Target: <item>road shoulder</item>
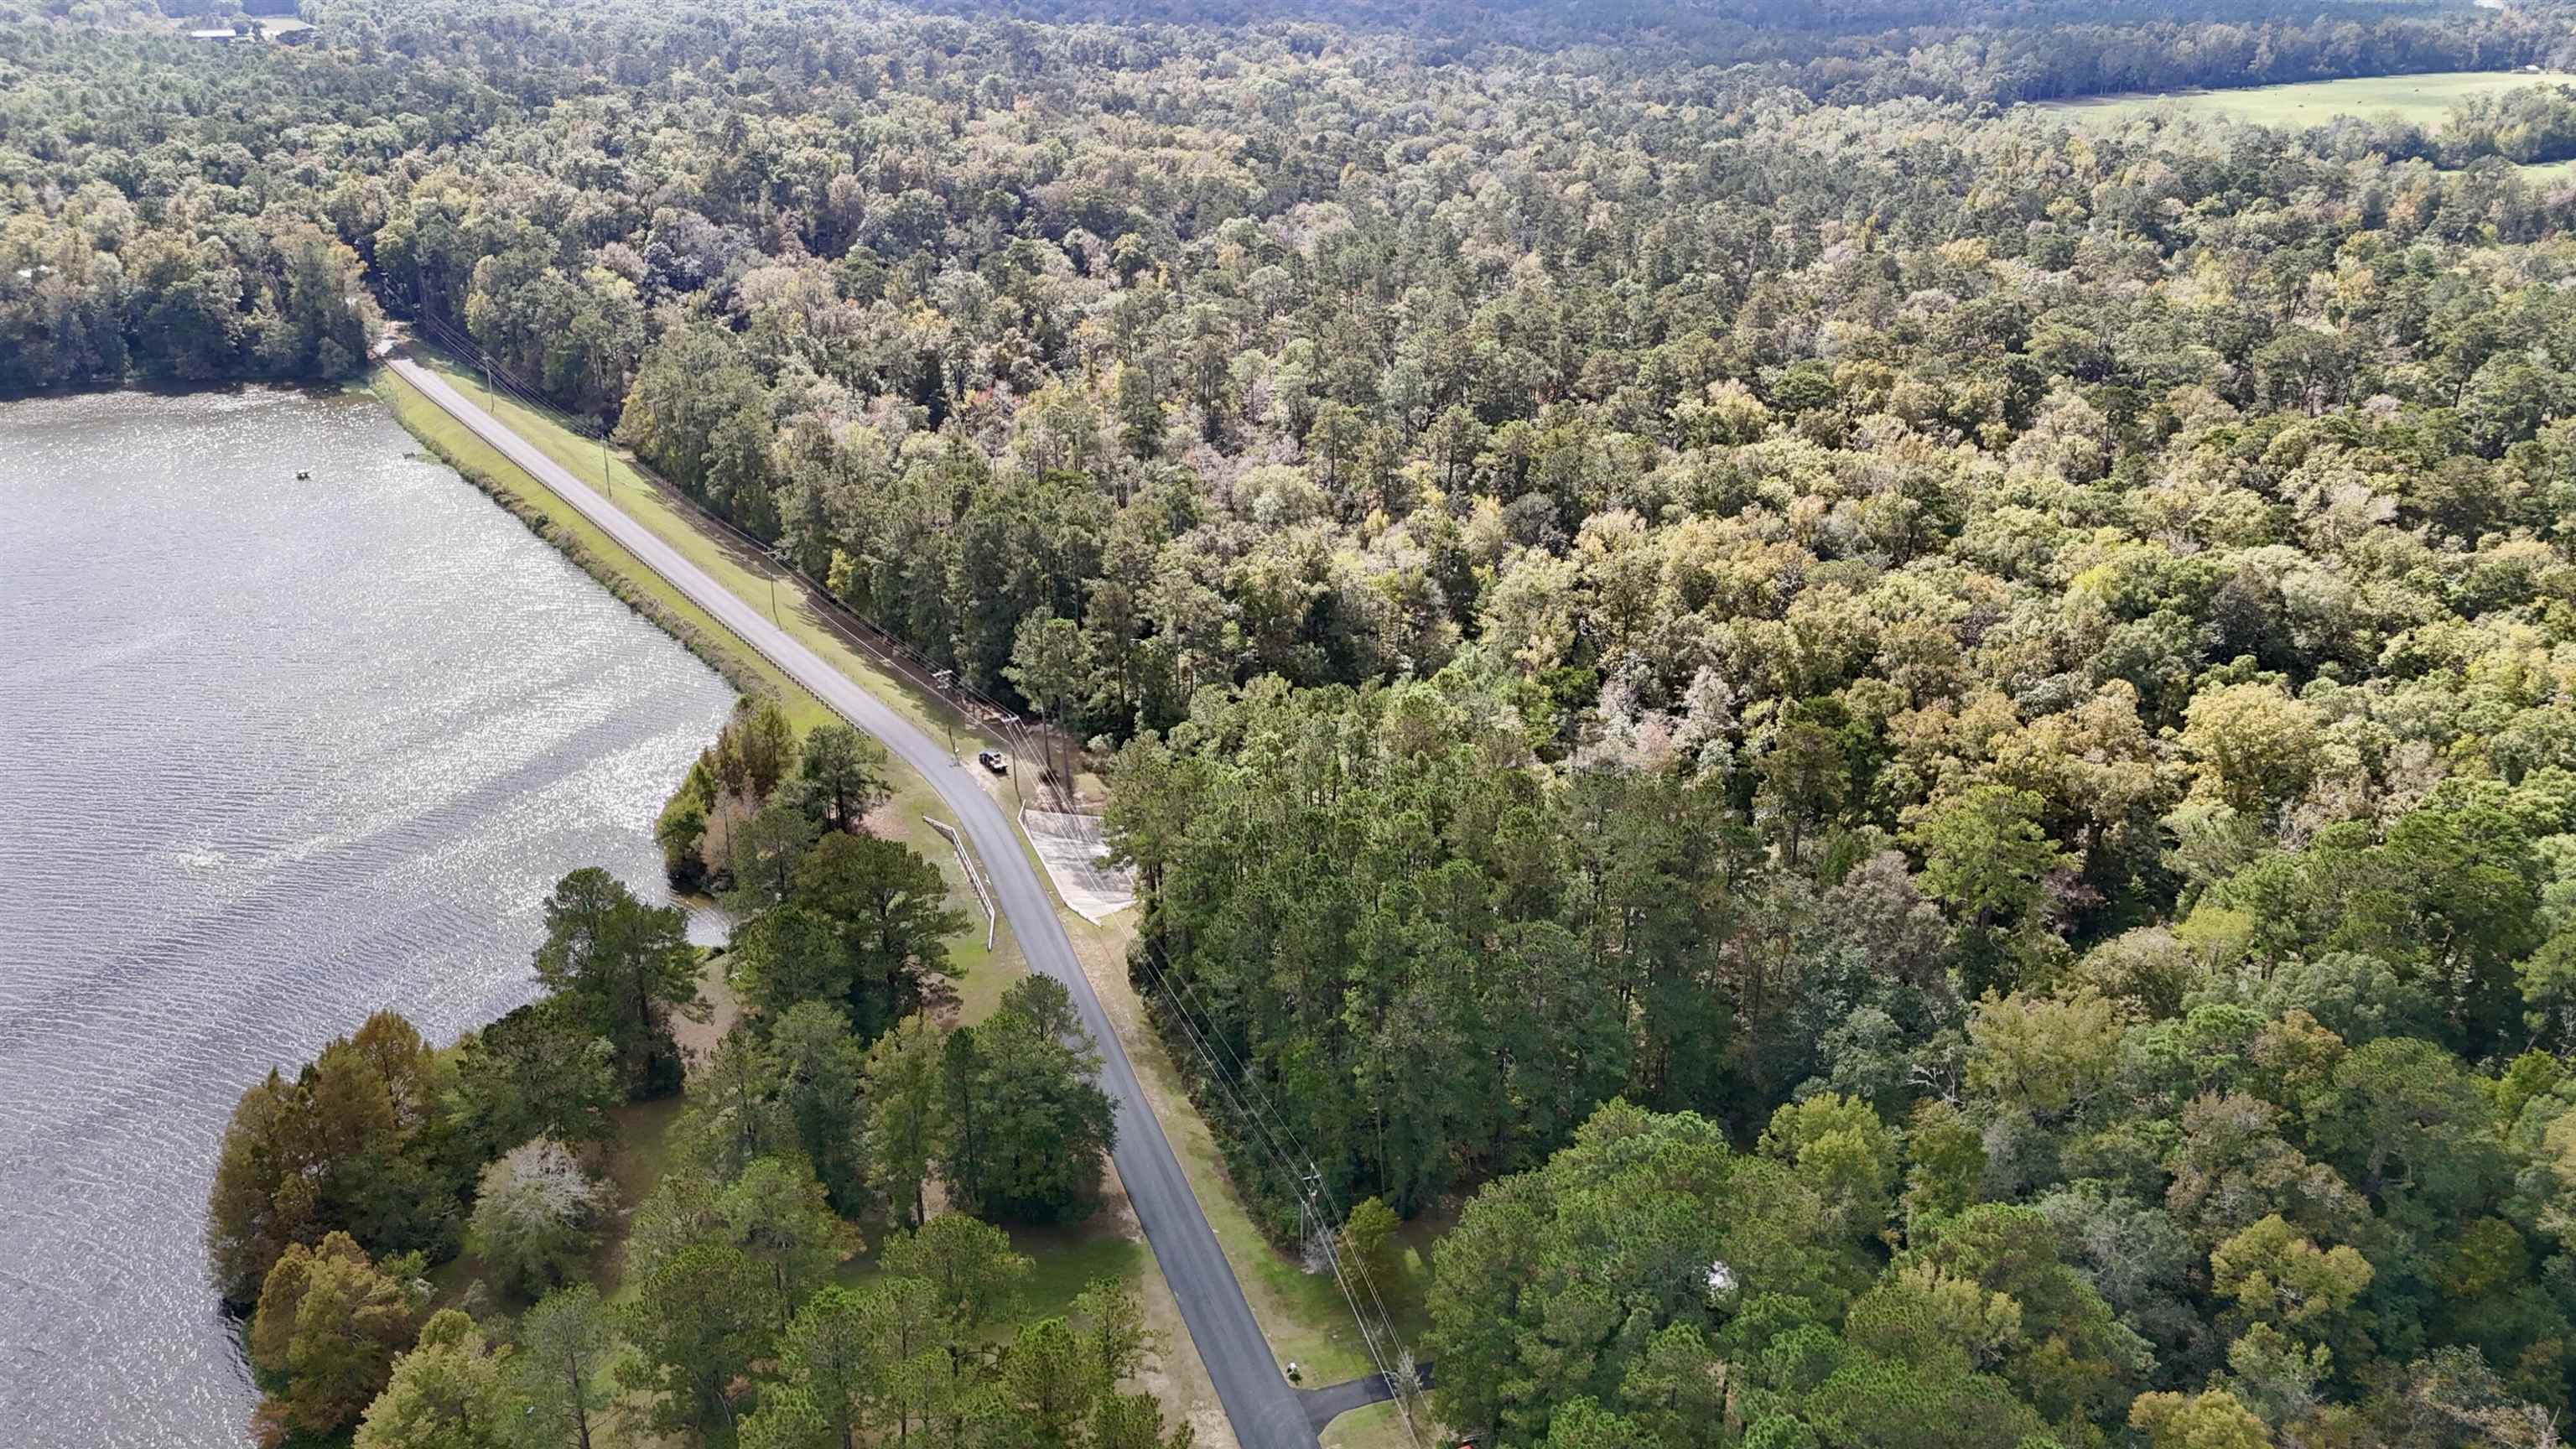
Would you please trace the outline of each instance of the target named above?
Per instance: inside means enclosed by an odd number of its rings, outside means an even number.
[[[667,581],[535,476],[468,429],[391,368],[379,370],[376,393],[422,444],[564,552],[571,560],[744,689],[776,695],[800,730],[836,717],[829,707]],[[1231,1449],[1235,1441],[1204,1364],[1195,1351],[1168,1284],[1111,1168],[1110,1231],[1139,1249],[1134,1283],[1162,1346],[1162,1362],[1144,1386],[1156,1394],[1169,1420],[1193,1424],[1199,1444]],[[897,837],[939,865],[950,880],[951,897],[979,917],[972,930],[949,944],[962,969],[961,1015],[970,1021],[985,1013],[1009,981],[1027,973],[1025,958],[1006,919],[999,926],[992,951],[984,950],[985,929],[953,849],[923,819],[943,812],[943,803],[927,781],[898,758],[887,762],[897,797],[886,814]],[[649,517],[644,483],[627,459],[611,457],[633,491],[617,503],[746,602],[757,597],[744,584],[756,575],[749,561],[708,557],[722,551],[719,542],[693,532],[666,502]],[[816,607],[791,585],[781,588],[782,626],[789,617],[806,619],[799,640],[862,686],[923,724],[938,728],[931,705],[900,690],[831,629],[812,618]],[[551,457],[534,419],[503,417],[503,422]]]

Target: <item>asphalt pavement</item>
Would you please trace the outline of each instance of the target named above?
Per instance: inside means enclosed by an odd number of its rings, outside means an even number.
[[[1112,1158],[1242,1449],[1316,1449],[1319,1437],[1299,1396],[1287,1382],[1087,979],[1044,885],[998,806],[942,744],[773,623],[760,609],[723,587],[679,552],[433,372],[407,359],[388,363],[401,377],[547,486],[703,609],[929,781],[972,841],[1031,968],[1064,982],[1103,1059],[1101,1086],[1117,1103],[1117,1138]]]
[[[1384,1375],[1372,1373],[1359,1378],[1329,1386],[1297,1391],[1311,1425],[1319,1431],[1341,1415],[1371,1404],[1392,1400],[1395,1396],[1394,1387]],[[1428,1360],[1415,1365],[1415,1380],[1419,1387],[1427,1389],[1432,1385],[1432,1366]]]

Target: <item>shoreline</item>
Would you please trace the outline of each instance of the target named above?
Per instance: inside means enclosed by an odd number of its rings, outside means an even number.
[[[29,515],[9,551],[32,612],[8,674],[23,686],[17,733],[56,763],[49,788],[17,792],[45,865],[27,878],[59,907],[32,938],[9,1007],[33,1047],[16,1076],[78,1079],[81,1092],[32,1095],[2,1118],[30,1144],[12,1215],[31,1292],[0,1311],[0,1333],[27,1348],[24,1411],[89,1378],[123,1384],[115,1399],[1,1415],[15,1442],[240,1444],[253,1401],[202,1250],[210,1181],[228,1114],[273,1066],[291,1071],[379,1007],[400,1011],[441,1044],[524,1003],[545,893],[565,870],[598,865],[661,904],[653,811],[734,705],[735,689],[531,539],[480,510],[363,389],[244,385],[176,391],[105,387],[30,399],[7,413],[15,499]]]
[[[345,390],[369,392],[429,455],[456,473],[610,593],[718,673],[739,695],[777,698],[782,691],[742,655],[726,645],[730,636],[681,617],[680,613],[639,585],[630,571],[618,567],[525,492],[437,437],[419,423],[402,399],[411,398],[417,407],[436,411],[435,404],[401,384],[391,370],[379,364],[370,368],[363,386],[352,382]]]
[[[884,746],[900,777],[912,774],[951,813],[990,877],[1017,954],[1030,973],[1051,976],[1068,987],[1079,1019],[1100,1052],[1101,1085],[1116,1105],[1117,1134],[1111,1162],[1213,1392],[1216,1414],[1246,1449],[1312,1449],[1315,1439],[1195,1195],[1075,948],[1025,840],[979,783],[963,774],[962,756],[783,623],[731,588],[684,548],[581,482],[532,440],[486,412],[419,362],[392,366],[427,399],[653,569],[670,588],[730,627],[777,669]]]
[[[1071,935],[1088,986],[1108,1007],[1104,1047],[1112,1038],[1139,1068],[1139,1108],[1156,1123],[1181,1161],[1200,1211],[1209,1222],[1239,1289],[1259,1302],[1250,1305],[1270,1355],[1278,1362],[1292,1357],[1338,1376],[1365,1374],[1368,1365],[1360,1358],[1338,1300],[1318,1298],[1315,1285],[1252,1220],[1215,1151],[1201,1108],[1181,1082],[1166,1055],[1170,1047],[1144,1021],[1125,976],[1126,927],[1090,923],[1059,909],[1050,885],[1044,887],[1051,913]],[[893,690],[878,687],[875,672],[840,665],[840,678],[928,730],[938,729],[937,704],[894,682]],[[395,396],[424,408],[432,422],[454,416],[408,379],[379,363],[379,390],[396,389]],[[1204,1444],[1232,1441],[1237,1428],[1220,1415],[1196,1416]],[[1034,870],[1044,868],[1003,800],[1012,845]],[[1202,1386],[1185,1394],[1203,1404],[1213,1397],[1203,1354],[1193,1353],[1195,1372],[1185,1374]],[[546,444],[512,419],[495,414],[495,419],[542,455]],[[530,511],[543,515],[550,510],[525,498],[505,480],[494,500],[510,507],[514,500],[533,503]],[[509,465],[550,503],[569,508],[559,495],[513,463]],[[1346,1443],[1392,1449],[1391,1437],[1381,1446],[1364,1427],[1354,1426]],[[660,532],[651,519],[614,502],[609,504],[649,532]],[[648,487],[668,488],[620,453],[620,461]],[[606,556],[646,567],[634,555],[610,539]],[[1006,913],[998,913],[1006,951],[1019,945]],[[411,362],[437,376],[434,356],[414,351]],[[734,588],[731,594],[758,612],[760,596]],[[906,840],[936,859],[944,855],[927,840]],[[674,507],[665,521],[691,526],[686,512]],[[790,678],[785,688],[810,701],[811,696]],[[688,547],[664,532],[663,541],[687,554]],[[767,655],[758,655],[760,669],[779,668]],[[826,622],[818,633],[842,644]],[[489,447],[478,435],[468,434],[469,445]],[[423,436],[410,417],[403,417],[406,427]],[[1022,969],[1029,969],[1024,952],[1015,951]],[[962,745],[970,728],[956,730]],[[918,826],[900,833],[908,838],[920,831]],[[952,884],[952,891],[962,896],[965,888]],[[1189,1337],[1179,1322],[1170,1327]],[[388,398],[401,418],[401,406]]]

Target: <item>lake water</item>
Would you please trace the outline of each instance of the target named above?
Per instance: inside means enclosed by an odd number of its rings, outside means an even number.
[[[259,392],[175,397],[127,394],[0,403],[0,879],[14,905],[0,934],[0,1443],[49,1449],[240,1445],[254,1396],[204,1278],[202,1205],[223,1124],[240,1090],[276,1064],[290,1069],[376,1008],[396,1007],[440,1042],[527,999],[543,894],[569,868],[602,864],[640,891],[663,895],[650,826],[661,801],[730,709],[730,688],[416,445],[373,399]]]

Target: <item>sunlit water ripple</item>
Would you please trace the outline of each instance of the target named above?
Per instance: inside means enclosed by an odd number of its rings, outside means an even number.
[[[414,458],[411,439],[371,400],[258,392],[178,398],[127,394],[0,404],[0,879],[18,904],[0,937],[0,1442],[49,1449],[238,1445],[254,1398],[203,1274],[202,1205],[223,1120],[241,1089],[276,1063],[290,1067],[379,1007],[396,1007],[441,1041],[526,999],[542,894],[564,870],[594,863],[659,896],[650,824],[661,800],[730,706],[725,684],[440,465]]]

